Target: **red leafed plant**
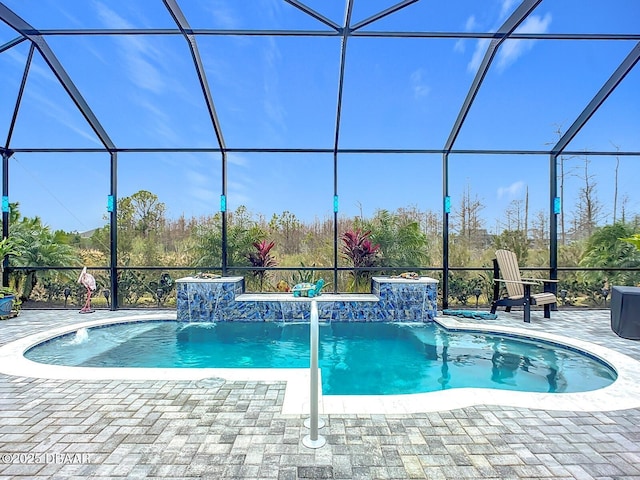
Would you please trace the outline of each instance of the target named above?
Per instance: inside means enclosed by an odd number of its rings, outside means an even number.
[[[250,252],[247,256],[253,267],[264,268],[272,267],[277,265],[275,258],[269,253],[276,243],[274,241],[267,243],[266,239],[260,242],[254,242],[253,245],[257,250],[254,252]],[[255,277],[259,279],[260,291],[262,291],[264,278],[268,271],[262,269],[260,270],[255,270],[252,272]]]
[[[359,228],[355,230],[349,230],[343,233],[342,238],[342,252],[345,258],[349,259],[352,263],[354,267],[353,275],[354,277],[354,289],[358,290],[358,268],[369,267],[374,266],[379,256],[380,248],[379,244],[373,244],[369,238],[371,231],[362,232]],[[365,272],[365,276],[368,274]]]

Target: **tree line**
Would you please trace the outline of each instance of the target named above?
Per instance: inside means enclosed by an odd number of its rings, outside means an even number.
[[[410,206],[391,211],[380,209],[371,217],[338,218],[337,228],[339,243],[338,266],[346,268],[338,287],[339,291],[362,291],[368,289],[368,277],[384,266],[386,274],[410,270],[425,271],[441,267],[442,249],[442,214]],[[216,270],[222,263],[222,213],[196,218],[166,218],[167,206],[152,192],[142,190],[118,200],[118,265],[129,267],[184,267],[186,271],[195,268]],[[290,282],[302,279],[300,270],[321,267],[334,267],[334,232],[333,217],[304,222],[288,211],[266,218],[241,206],[228,214],[227,257],[229,267],[255,267],[256,244],[272,242],[270,266],[291,267],[291,272],[256,273],[264,270],[248,270],[249,287],[258,290],[274,290],[281,279]],[[529,216],[528,192],[523,199],[512,202],[503,217],[502,232],[489,235],[482,218],[483,202],[467,187],[458,204],[453,206],[449,239],[449,264],[454,267],[490,267],[494,249],[505,248],[515,251],[522,265],[544,268],[548,261],[548,222],[542,212]],[[58,295],[63,285],[73,285],[72,275],[53,270],[39,271],[27,267],[48,266],[108,266],[110,253],[110,226],[105,217],[105,225],[88,236],[75,232],[52,231],[38,218],[21,217],[18,204],[11,204],[10,234],[20,253],[10,257],[10,265],[24,268],[11,277],[26,302],[39,284],[42,297],[47,285],[59,285],[54,295]],[[571,234],[560,240],[559,264],[564,267],[582,267],[637,268],[640,262],[632,246],[618,239],[637,234],[637,216],[629,223],[623,207],[621,219],[609,225],[597,226],[601,207],[585,160],[585,187],[577,199],[581,207],[574,212]],[[637,272],[588,271],[562,276],[563,287],[578,297],[590,296],[597,301],[597,291],[613,283],[638,284]],[[473,272],[454,272],[451,280],[452,296],[462,302],[480,288],[484,297],[489,295],[490,277]],[[358,261],[349,251],[347,241],[360,241],[364,238],[376,249],[366,265],[370,272],[358,272]],[[137,282],[123,274],[117,281],[130,288]],[[150,288],[142,288],[139,297],[144,296]]]

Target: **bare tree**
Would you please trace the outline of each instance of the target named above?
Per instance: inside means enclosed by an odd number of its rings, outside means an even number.
[[[511,201],[505,212],[505,221],[502,226],[504,230],[515,230],[522,231],[527,239],[528,237],[528,216],[529,204],[528,187],[527,187],[524,200],[520,199],[515,199]]]
[[[621,220],[623,224],[624,222],[625,224],[627,215],[626,214],[627,207],[629,203],[629,198],[628,194],[624,194],[622,198],[621,207]]]
[[[593,180],[593,176],[589,172],[590,161],[587,155],[584,158],[584,165],[580,179],[584,182],[583,187],[579,189],[575,213],[572,222],[574,239],[587,238],[592,235],[602,214],[602,206],[597,197],[597,183]]]
[[[560,240],[562,245],[566,245],[565,212],[564,206],[565,204],[564,192],[565,194],[565,180],[566,176],[569,172],[565,171],[566,162],[575,156],[567,156],[561,155],[558,157],[559,175],[559,196],[562,207],[560,213]],[[562,138],[563,133],[562,129],[562,125],[558,125],[555,133],[556,133],[559,139]]]
[[[512,231],[519,230],[523,230],[523,201],[520,199],[515,199],[510,202],[505,211],[502,223],[502,229]]]
[[[458,212],[454,214],[454,223],[455,229],[460,236],[470,241],[473,235],[483,228],[483,222],[480,216],[480,212],[485,208],[481,201],[477,195],[472,197],[470,186],[467,184],[467,189],[463,194],[460,202],[460,206]]]
[[[511,200],[504,213],[504,221],[499,223],[499,227],[503,230],[509,230],[513,231],[518,230],[524,233],[525,238],[529,238],[529,187],[527,186],[525,193],[524,199],[519,199]]]
[[[424,213],[423,231],[427,236],[432,237],[440,236],[442,233],[442,215],[430,210]]]
[[[396,215],[403,219],[407,221],[411,221],[420,224],[422,219],[422,213],[416,205],[412,205],[408,207],[399,207],[396,211]]]
[[[549,225],[548,216],[544,210],[539,210],[536,214],[533,219],[530,231],[532,241],[535,248],[543,248],[547,243],[549,236]]]
[[[614,178],[614,190],[613,213],[613,222],[615,225],[617,218],[617,211],[618,189],[618,180],[619,166],[620,162],[619,155],[616,155],[616,164]],[[620,150],[620,146],[616,145],[611,142],[618,153]]]
[[[529,199],[528,184],[526,188],[525,199],[525,209],[524,228],[525,238],[528,238],[529,234]]]

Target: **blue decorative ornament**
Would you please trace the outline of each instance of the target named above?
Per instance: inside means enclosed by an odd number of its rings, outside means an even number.
[[[319,279],[315,284],[306,282],[304,283],[297,284],[292,288],[293,296],[296,297],[307,297],[312,298],[321,295],[321,290],[324,284],[324,279]]]

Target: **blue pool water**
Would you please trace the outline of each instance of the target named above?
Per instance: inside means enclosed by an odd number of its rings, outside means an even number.
[[[577,392],[595,390],[611,384],[616,378],[616,372],[602,362],[578,351],[545,342],[497,334],[458,332],[449,331],[435,324],[369,323],[336,322],[320,326],[319,363],[322,373],[323,395],[374,395],[420,393],[453,388],[470,387],[539,392]],[[97,327],[58,337],[28,350],[24,356],[36,362],[72,366],[116,367],[243,368],[309,368],[309,324],[261,322],[184,323],[173,321],[147,321]]]

